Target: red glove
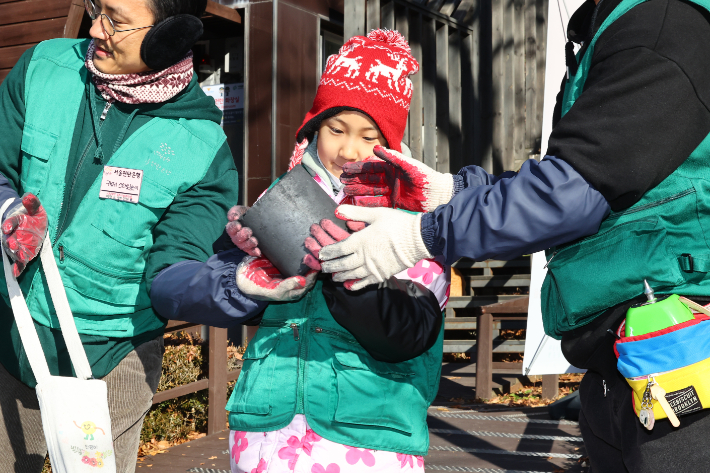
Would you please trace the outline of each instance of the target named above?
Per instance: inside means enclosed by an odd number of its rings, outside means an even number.
[[[358,206],[399,208],[419,212],[430,212],[440,205],[448,203],[453,195],[454,186],[452,174],[440,173],[416,160],[380,146],[375,146],[374,152],[382,161],[372,157],[360,162],[348,163],[344,165],[341,180],[345,185],[345,193],[350,196],[354,196]]]
[[[250,228],[243,226],[239,220],[249,208],[245,206],[234,206],[229,210],[227,215],[229,223],[226,226],[226,230],[232,241],[237,247],[251,256],[260,257],[262,253],[258,247],[258,240],[254,237]]]
[[[254,299],[269,301],[291,301],[299,299],[315,284],[317,271],[310,271],[304,276],[296,276],[285,279],[266,257],[246,257],[238,266],[236,276],[237,285],[242,293]]]
[[[347,238],[350,234],[328,219],[324,219],[318,224],[313,224],[309,230],[314,237],[307,237],[305,241],[305,246],[310,253],[304,257],[303,263],[313,270],[318,271],[322,270],[319,259],[319,254],[322,247],[341,241]],[[352,231],[356,232],[362,230],[365,226],[364,222],[348,221],[347,225]],[[343,282],[346,289],[350,289],[358,280],[351,280]]]
[[[13,273],[17,278],[22,272],[28,263],[37,256],[43,242],[48,225],[46,212],[36,196],[27,192],[23,197],[21,202],[14,206],[6,215],[7,217],[2,224],[2,245],[13,264]]]

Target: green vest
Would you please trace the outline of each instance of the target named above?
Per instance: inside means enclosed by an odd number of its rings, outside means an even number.
[[[267,309],[255,337],[249,344],[244,357],[244,365],[228,404],[230,429],[240,431],[273,431],[287,426],[297,414],[304,414],[310,426],[318,435],[331,441],[350,446],[418,455],[427,455],[429,440],[426,420],[427,410],[438,390],[443,348],[443,325],[437,341],[431,349],[417,358],[401,363],[387,363],[374,360],[351,335],[332,318],[321,290],[322,282],[318,281],[312,290],[299,301],[288,303],[271,303]]]
[[[143,170],[139,202],[135,204],[98,197],[102,174],[98,177],[80,204],[70,225],[58,236],[58,220],[65,192],[65,177],[73,133],[89,74],[83,63],[89,41],[57,39],[44,42],[36,47],[26,74],[25,102],[26,112],[21,148],[21,192],[32,192],[38,196],[48,215],[48,231],[79,333],[112,337],[129,337],[160,328],[164,323],[153,312],[138,318],[134,313],[151,306],[144,275],[146,260],[153,244],[152,230],[178,193],[184,192],[203,178],[226,137],[218,125],[205,120],[178,120],[154,118],[130,136],[105,165]],[[60,328],[47,286],[44,273],[40,270],[31,277],[20,280],[32,317],[40,324],[53,328]],[[3,297],[7,298],[7,291],[3,280],[0,284]]]
[[[545,333],[559,340],[563,333],[589,323],[609,308],[643,294],[643,280],[646,279],[657,294],[710,295],[710,243],[710,135],[708,135],[679,168],[653,189],[649,190],[636,204],[625,210],[611,213],[602,223],[598,233],[573,243],[547,250],[547,274],[542,287],[542,310]],[[562,105],[562,115],[570,110],[577,98],[582,94],[597,40],[607,27],[622,15],[645,0],[623,0],[603,23],[582,58],[576,75],[567,80]],[[694,3],[710,11],[710,0],[690,0]]]

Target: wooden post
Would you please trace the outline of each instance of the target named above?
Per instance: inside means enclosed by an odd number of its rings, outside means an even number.
[[[491,30],[492,34],[491,41],[491,106],[490,115],[492,116],[491,133],[492,160],[491,164],[492,168],[485,170],[497,174],[505,170],[503,164],[504,160],[503,151],[505,138],[504,133],[503,107],[504,101],[504,43],[503,0],[491,0]]]
[[[211,435],[226,429],[226,419],[227,371],[227,329],[209,327],[209,355],[208,378],[208,417],[207,434]]]
[[[437,25],[436,36],[436,138],[437,142],[436,147],[436,169],[440,172],[446,173],[451,172],[450,165],[449,136],[449,83],[448,79],[449,71],[448,63],[449,47],[449,28],[447,23],[442,23]],[[452,172],[457,173],[458,169]]]
[[[448,76],[448,84],[449,102],[448,106],[449,116],[449,173],[456,174],[463,165],[463,134],[462,103],[462,62],[461,58],[462,52],[462,41],[460,32],[454,28],[449,37]]]
[[[367,4],[366,19],[367,17],[366,33],[369,33],[371,30],[380,28],[380,0],[367,0]]]
[[[66,38],[77,38],[83,17],[86,11],[82,1],[78,0],[73,0],[70,6],[67,18],[67,21],[65,25],[63,37]]]
[[[542,375],[542,398],[547,399],[551,399],[555,398],[558,394],[559,386],[559,376],[555,374],[551,375]]]
[[[514,129],[513,140],[513,155],[515,162],[513,170],[517,171],[521,165],[527,158],[529,153],[526,152],[525,139],[526,110],[525,83],[525,18],[524,14],[525,0],[515,0],[514,5],[514,18],[513,22],[514,28],[514,50],[513,67],[514,75],[513,79],[514,97],[514,110],[513,114],[514,118],[513,125]]]
[[[536,86],[537,70],[535,23],[536,6],[534,0],[525,0],[525,65],[526,69],[525,78],[526,122],[526,134],[525,146],[534,153],[537,151],[537,141],[541,132],[538,128],[538,123],[536,118],[537,110],[537,104],[536,95],[538,91]]]
[[[381,28],[384,28],[393,30],[395,27],[395,4],[393,0],[383,2],[381,5]]]
[[[344,40],[347,41],[354,36],[361,36],[365,34],[365,26],[366,21],[365,14],[365,0],[344,0]]]
[[[515,118],[514,75],[514,6],[512,1],[505,0],[503,3],[503,40],[502,45],[503,75],[502,79],[503,93],[503,142],[502,161],[503,171],[513,170],[514,166],[514,151],[513,142],[514,138]]]
[[[537,139],[541,139],[543,107],[544,99],[545,77],[546,43],[548,4],[548,0],[535,0],[535,35],[537,39],[536,44],[536,76],[535,80],[536,94],[535,123]],[[542,149],[540,152],[541,157],[545,155],[547,149]],[[558,81],[562,78],[553,78],[552,80]]]
[[[408,41],[410,40],[409,25],[409,10],[405,6],[398,4],[394,4],[394,11],[395,29],[405,37]],[[404,134],[402,140],[411,150],[410,141],[410,120],[408,119],[405,126]]]
[[[477,350],[476,373],[476,397],[479,398],[489,399],[493,397],[492,386],[492,314],[483,313],[477,317],[477,323],[476,346]]]
[[[422,98],[422,81],[423,73],[421,72],[410,77],[412,84],[412,93],[409,118],[410,138],[409,145],[413,158],[422,161],[422,121],[423,117]],[[410,34],[408,38],[413,56],[418,60],[421,69],[425,67],[422,56],[422,25],[421,14],[413,10],[410,10]]]
[[[422,16],[422,54],[423,58],[422,62],[423,66],[422,75],[423,82],[422,86],[423,108],[423,156],[422,161],[429,167],[436,168],[437,158],[436,154],[437,150],[436,110],[437,106],[436,87],[437,78],[436,63],[436,38],[435,21],[427,16]]]

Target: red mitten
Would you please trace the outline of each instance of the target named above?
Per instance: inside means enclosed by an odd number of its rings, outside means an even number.
[[[47,230],[47,215],[38,198],[29,192],[23,196],[21,203],[17,204],[7,213],[7,217],[2,224],[2,245],[13,264],[13,274],[18,277],[30,261],[36,257],[39,252]]]
[[[245,206],[234,206],[229,211],[227,216],[229,222],[226,226],[226,230],[234,245],[251,256],[260,257],[262,253],[258,247],[258,240],[254,237],[250,228],[243,226],[239,221],[249,208]]]
[[[296,276],[285,279],[266,257],[245,257],[238,266],[236,276],[237,285],[242,293],[254,299],[269,301],[291,301],[299,299],[316,283],[317,271],[310,271],[304,276]]]
[[[310,253],[304,257],[303,263],[313,270],[317,271],[321,271],[321,267],[319,259],[319,254],[322,247],[341,241],[347,238],[350,234],[328,219],[324,219],[318,224],[313,224],[309,230],[314,237],[307,237],[305,241],[305,246]],[[362,230],[366,225],[362,222],[349,221],[347,224],[350,229],[355,232]],[[344,281],[344,286],[349,290],[357,280]]]
[[[453,195],[454,186],[452,174],[441,173],[412,158],[407,157],[398,152],[376,145],[373,153],[383,161],[372,159],[344,165],[341,180],[345,185],[345,194],[355,197],[358,206],[398,208],[418,212],[430,212],[440,205],[448,203]]]

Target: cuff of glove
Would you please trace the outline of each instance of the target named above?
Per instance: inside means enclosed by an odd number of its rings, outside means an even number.
[[[5,221],[8,217],[12,213],[16,211],[18,206],[22,206],[22,202],[21,198],[18,196],[13,198],[13,200],[9,205],[6,210],[2,215],[0,223]],[[1,202],[0,203],[4,202],[4,200]]]
[[[433,258],[434,256],[431,252],[423,239],[423,234],[421,238],[415,238],[414,241],[416,258],[411,267],[415,266],[417,262],[423,259]],[[421,213],[418,218],[416,224],[421,229],[423,218],[424,216],[429,215],[426,213]],[[414,227],[412,230],[413,234],[416,234],[416,230]]]
[[[455,178],[449,173],[445,173],[438,176],[436,180],[430,188],[426,206],[426,210],[430,212],[436,209],[438,206],[446,204],[450,201],[455,194]]]
[[[421,220],[421,234],[422,240],[428,251],[432,256],[436,256],[442,254],[442,247],[438,243],[437,233],[438,227],[434,213],[423,213]]]
[[[453,192],[452,197],[456,195],[466,187],[465,185],[465,181],[463,177],[463,176],[456,174],[458,175],[453,175]]]

